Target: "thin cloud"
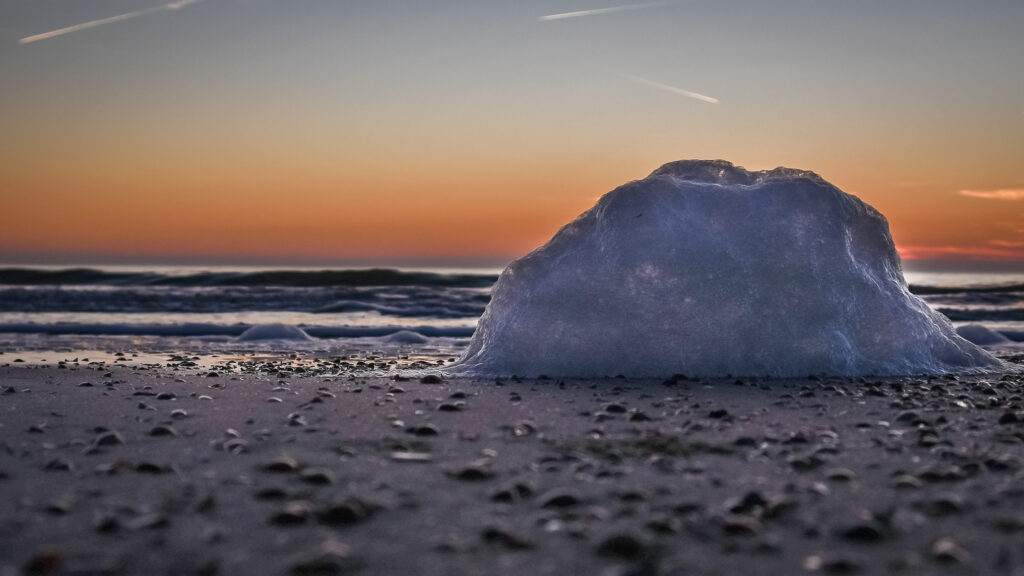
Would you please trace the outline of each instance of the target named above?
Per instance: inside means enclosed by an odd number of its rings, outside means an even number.
[[[1024,200],[1024,189],[1000,189],[998,190],[963,190],[957,191],[960,195],[977,198],[1011,201],[1020,200]]]
[[[623,78],[675,94],[713,104],[717,104],[721,101],[716,98],[695,92],[658,82],[645,78],[620,72],[616,74]]]
[[[1024,259],[1024,250],[1016,247],[996,245],[992,247],[978,246],[896,246],[902,260],[944,260],[957,259],[977,261],[1015,261]]]
[[[198,3],[204,0],[177,0],[166,4],[145,9],[134,11],[70,26],[26,37],[20,39],[18,44],[27,44],[60,36],[67,34],[122,21],[153,13],[165,11],[175,11],[189,5]]]
[[[601,8],[560,13],[552,14],[538,17],[539,21],[549,21],[615,13],[657,7],[675,3],[669,1],[647,2],[646,3],[621,5]]]
[[[995,246],[1007,248],[1020,248],[1024,247],[1024,241],[993,240],[988,242],[988,244]]]

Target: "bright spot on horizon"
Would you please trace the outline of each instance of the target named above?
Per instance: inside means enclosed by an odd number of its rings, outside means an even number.
[[[716,98],[699,93],[673,86],[634,75],[618,72],[617,75],[623,78],[668,92],[705,102],[713,104],[719,104],[720,100]]]
[[[19,44],[27,44],[64,35],[75,32],[135,18],[147,14],[165,11],[175,11],[191,4],[197,3],[204,0],[178,0],[162,5],[129,12],[86,22],[26,37],[19,39]]]

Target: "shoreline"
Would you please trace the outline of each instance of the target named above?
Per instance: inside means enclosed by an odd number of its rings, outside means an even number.
[[[975,376],[707,382],[615,379],[586,381],[446,379],[437,384],[355,374],[327,377],[285,367],[285,360],[251,371],[146,365],[0,366],[0,491],[0,574],[566,574],[764,574],[901,573],[1006,574],[1024,568],[1024,400],[1024,374]]]

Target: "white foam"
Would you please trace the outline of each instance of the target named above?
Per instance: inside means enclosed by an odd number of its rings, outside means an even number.
[[[416,332],[408,330],[402,330],[382,338],[383,342],[391,344],[409,345],[410,344],[422,344],[428,342],[428,338]]]
[[[885,217],[862,201],[837,189],[814,173],[783,168],[753,173],[723,161],[683,161],[664,165],[645,179],[628,183],[603,196],[595,206],[561,229],[550,242],[505,268],[467,351],[451,372],[464,375],[661,376],[676,373],[705,376],[884,375],[1001,369],[1002,363],[957,335],[949,322],[908,291]]]
[[[244,342],[274,340],[308,341],[313,339],[305,331],[298,327],[284,324],[275,324],[257,325],[249,328],[237,337],[236,340]]]
[[[957,334],[963,338],[977,345],[983,346],[1007,344],[1011,342],[1006,336],[983,325],[979,324],[967,324],[961,326],[956,329]]]

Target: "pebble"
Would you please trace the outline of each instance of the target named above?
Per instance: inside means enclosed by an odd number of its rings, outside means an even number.
[[[932,498],[924,500],[918,503],[918,507],[927,515],[933,517],[947,516],[957,514],[962,512],[964,508],[963,500],[957,494],[949,493],[940,494]]]
[[[487,525],[481,531],[481,537],[485,542],[498,544],[510,550],[517,551],[532,549],[535,545],[533,541],[505,526],[493,525]]]
[[[512,428],[512,434],[516,437],[525,437],[533,435],[537,430],[537,426],[533,421],[527,420],[520,420],[515,423]]]
[[[333,525],[346,525],[358,523],[367,519],[382,508],[379,504],[356,497],[350,496],[334,502],[320,509],[316,513],[317,519],[324,524]]]
[[[970,554],[954,540],[951,538],[945,537],[937,540],[932,544],[930,551],[933,558],[940,562],[954,564],[967,564],[970,560]]]
[[[253,494],[253,498],[257,500],[271,501],[284,500],[288,498],[290,494],[286,489],[278,486],[269,486],[257,490]]]
[[[312,510],[308,502],[302,501],[294,501],[286,504],[280,509],[271,515],[269,520],[271,524],[279,526],[293,526],[306,523],[312,516]]]
[[[290,562],[289,573],[293,576],[339,576],[352,573],[360,570],[362,563],[353,553],[348,545],[332,539],[325,542],[316,550],[298,557]]]
[[[49,501],[45,507],[46,512],[55,515],[66,515],[72,510],[74,503],[74,497],[68,493],[62,496]]]
[[[825,478],[833,482],[851,482],[856,479],[856,473],[849,469],[845,468],[834,468],[836,469],[831,469],[825,472]]]
[[[907,411],[903,411],[898,414],[895,419],[896,422],[911,424],[923,421],[917,412],[910,410]]]
[[[678,533],[682,528],[682,521],[667,515],[657,515],[646,521],[644,525],[647,529],[657,534],[666,535]]]
[[[154,474],[161,474],[170,471],[169,467],[160,465],[149,461],[143,461],[135,464],[134,469],[137,473]]]
[[[566,508],[579,505],[583,502],[582,494],[572,489],[566,488],[556,488],[545,493],[539,496],[538,500],[542,508]]]
[[[943,465],[939,464],[931,467],[919,473],[918,476],[920,479],[930,483],[947,482],[954,482],[962,480],[966,478],[967,474],[961,467],[954,465]]]
[[[865,544],[882,542],[885,538],[882,529],[872,522],[864,522],[851,525],[838,530],[838,535],[845,540],[852,542]]]
[[[435,436],[439,435],[439,430],[434,424],[422,424],[424,425],[415,426],[408,428],[408,432],[414,435],[423,437],[428,436]]]
[[[998,424],[1002,425],[1017,424],[1024,423],[1024,421],[1015,412],[1011,411],[1007,411],[1002,414],[998,420]]]
[[[393,461],[405,463],[424,463],[432,461],[434,457],[429,453],[424,452],[402,451],[395,451],[390,454],[390,457]]]
[[[262,470],[266,472],[275,473],[288,473],[296,471],[299,466],[298,462],[294,459],[288,456],[280,456],[267,462],[262,465]]]
[[[630,532],[624,532],[611,535],[604,538],[599,542],[596,548],[597,554],[604,556],[610,556],[630,560],[641,557],[647,549],[647,545],[644,539],[637,534]]]
[[[188,417],[188,412],[183,409],[174,409],[170,415],[172,419],[183,419]]]
[[[164,514],[157,512],[140,514],[124,522],[124,527],[129,530],[135,531],[147,529],[152,529],[163,528],[169,525],[169,519]]]
[[[898,489],[920,489],[924,484],[916,477],[905,473],[894,478],[894,487]]]
[[[118,433],[114,431],[107,431],[100,434],[94,439],[93,444],[95,446],[112,446],[125,444],[124,438]]]
[[[824,556],[816,555],[806,557],[803,564],[804,569],[808,571],[821,571],[830,574],[852,574],[861,571],[862,568],[860,564],[844,556],[830,555]]]
[[[225,451],[234,454],[240,454],[249,452],[248,444],[245,440],[238,438],[231,438],[223,442],[222,446]]]
[[[170,425],[156,425],[149,431],[149,435],[157,437],[166,436],[170,436],[175,437],[179,436],[178,432]]]
[[[722,530],[726,535],[735,536],[751,536],[757,534],[761,529],[761,525],[759,521],[753,517],[742,515],[730,515],[723,519],[722,526]]]
[[[44,470],[51,471],[73,471],[74,467],[73,463],[65,458],[61,457],[56,457],[49,460],[44,466]]]
[[[92,526],[95,531],[101,534],[108,534],[117,532],[122,529],[122,525],[119,519],[115,516],[109,513],[99,512],[94,517]]]
[[[495,475],[494,471],[490,468],[488,464],[480,463],[472,463],[459,469],[448,472],[449,476],[455,479],[465,481],[482,481],[492,479]]]
[[[317,485],[329,485],[334,483],[334,476],[333,472],[325,468],[306,468],[301,471],[300,475],[300,479],[307,483]]]
[[[424,384],[441,384],[443,381],[441,377],[437,375],[433,374],[423,376],[419,381]]]
[[[797,499],[783,495],[770,497],[761,516],[767,519],[772,519],[779,518],[785,515],[799,507],[799,502]]]
[[[815,454],[805,454],[807,455],[792,456],[787,459],[788,464],[797,472],[807,472],[817,468],[824,464],[824,460]]]
[[[626,406],[618,403],[610,403],[603,406],[603,411],[609,414],[626,414],[627,410]]]
[[[1011,534],[1022,532],[1024,532],[1024,518],[1020,518],[1011,516],[1000,516],[991,521],[994,529],[1002,533]]]
[[[518,499],[527,498],[533,494],[533,488],[528,484],[524,482],[516,482],[514,484],[500,488],[491,493],[491,500],[497,502],[512,502]]]
[[[156,395],[155,398],[158,400],[174,400],[177,396],[171,392],[163,392]]]
[[[725,504],[726,509],[735,514],[743,514],[750,515],[765,509],[768,503],[761,493],[756,491],[747,492],[743,497],[729,500]]]

